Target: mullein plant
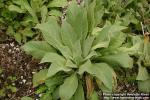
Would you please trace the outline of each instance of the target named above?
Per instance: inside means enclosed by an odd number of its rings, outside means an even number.
[[[150,47],[149,36],[149,32],[144,32],[143,30],[143,35],[138,35],[132,36],[131,34],[128,38],[128,43],[124,44],[125,45],[121,47],[120,46],[119,51],[125,52],[134,57],[135,58],[135,62],[134,60],[136,66],[138,67],[138,71],[136,79],[138,82],[138,87],[139,91],[146,92],[150,92],[150,73],[148,71],[150,68]]]
[[[67,10],[65,19],[63,19],[61,25],[60,25],[55,17],[49,17],[45,23],[39,24],[35,27],[41,31],[44,39],[43,41],[31,41],[27,43],[23,46],[24,51],[28,54],[30,54],[37,59],[41,59],[41,63],[50,63],[49,69],[44,69],[37,73],[33,77],[33,86],[37,87],[41,84],[46,84],[47,89],[41,99],[44,100],[55,100],[59,99],[64,100],[98,100],[98,95],[96,91],[100,89],[105,92],[112,92],[115,88],[117,84],[117,77],[114,68],[120,67],[127,68],[132,68],[133,64],[133,61],[129,54],[120,50],[122,46],[125,42],[127,35],[121,31],[127,28],[120,25],[120,22],[116,22],[112,25],[110,22],[106,22],[105,26],[103,28],[97,27],[100,22],[102,15],[101,13],[103,9],[99,5],[100,0],[94,0],[91,2],[85,2],[78,5],[75,0],[70,2]]]
[[[149,38],[149,34],[147,31],[145,34],[144,32],[144,37],[142,45],[142,53],[139,58],[138,62],[137,62],[139,69],[138,75],[136,79],[138,80],[138,87],[140,91],[149,93],[150,91],[150,72],[149,74],[148,69],[150,69],[150,45]]]

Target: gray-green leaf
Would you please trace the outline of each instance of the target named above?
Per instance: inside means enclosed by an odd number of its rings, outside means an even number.
[[[33,77],[33,87],[35,87],[39,85],[40,84],[44,83],[47,78],[47,74],[48,70],[46,69],[44,69],[40,71],[39,72],[34,74]]]
[[[66,79],[62,85],[61,85],[59,90],[59,94],[61,98],[61,100],[70,100],[75,93],[77,89],[78,85],[78,79],[76,74],[71,75],[70,77],[66,78]]]
[[[57,73],[58,72],[62,71],[67,72],[71,70],[71,69],[62,64],[63,65],[60,65],[56,63],[52,63],[49,69],[48,68],[48,72],[47,77],[51,77]]]
[[[24,51],[28,54],[30,54],[34,57],[40,59],[47,53],[50,52],[55,52],[55,49],[48,44],[47,42],[43,41],[31,41],[27,43],[22,47]]]
[[[139,66],[138,74],[136,80],[140,80],[143,81],[148,79],[149,77],[148,71],[147,71],[146,67]]]
[[[47,16],[48,12],[48,10],[46,6],[44,6],[41,8],[41,12],[42,20],[41,21],[42,23],[46,21]]]
[[[111,65],[117,66],[115,65],[120,66],[126,68],[132,68],[133,66],[133,60],[128,54],[122,53],[122,54],[108,55],[100,57],[99,60],[103,61]]]
[[[34,100],[32,98],[25,96],[26,97],[22,97],[21,100]]]
[[[73,97],[73,98],[70,99],[72,100],[85,100],[83,87],[81,83],[79,83],[78,87]]]
[[[150,79],[143,81],[138,81],[138,89],[143,92],[148,92],[146,93],[150,92]]]
[[[49,62],[54,63],[56,63],[60,65],[61,67],[61,65],[65,65],[65,63],[66,61],[64,57],[56,53],[46,53],[44,57],[42,58],[41,63]]]
[[[19,13],[23,13],[26,12],[19,7],[15,5],[10,5],[9,8],[10,11],[15,11]]]
[[[101,63],[91,64],[90,60],[89,62],[88,60],[87,62],[80,66],[78,74],[79,73],[81,75],[85,72],[87,72],[96,77],[103,82],[105,86],[111,90],[112,90],[113,78],[114,71],[113,70],[110,66],[105,63]]]
[[[48,7],[62,7],[67,6],[68,2],[67,0],[51,0],[48,5]]]

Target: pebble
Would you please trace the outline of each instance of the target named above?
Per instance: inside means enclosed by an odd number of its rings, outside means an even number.
[[[24,82],[22,83],[26,83],[26,79],[21,80]]]
[[[12,62],[15,64],[16,64],[16,62]]]
[[[35,74],[37,72],[32,72],[32,74]]]
[[[4,74],[1,74],[1,77],[4,77]]]
[[[11,49],[10,48],[8,52],[11,53]]]
[[[12,51],[12,55],[13,54],[16,52]]]
[[[20,51],[20,49],[18,48],[16,48],[16,51]]]
[[[40,68],[41,69],[43,69],[41,65]]]
[[[5,49],[5,45],[4,46],[3,44],[2,49]]]
[[[23,79],[23,76],[21,76],[21,79]]]
[[[18,82],[21,84],[22,84],[22,82]]]
[[[39,97],[42,97],[42,94],[39,94]]]
[[[12,83],[13,86],[15,86],[15,83]]]
[[[31,91],[33,90],[29,90],[29,93],[33,92]]]
[[[14,43],[10,43],[10,46],[13,47],[14,47]]]

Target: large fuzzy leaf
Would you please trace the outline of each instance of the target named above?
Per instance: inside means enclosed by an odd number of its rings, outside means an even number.
[[[150,79],[143,81],[138,81],[138,88],[140,91],[149,93],[150,91]]]
[[[81,83],[79,83],[78,87],[73,97],[73,98],[70,99],[72,100],[85,100],[83,87]]]
[[[50,17],[47,22],[40,24],[37,25],[36,28],[40,29],[42,33],[45,40],[54,47],[58,49],[59,49],[59,48],[62,44],[60,32],[62,32],[60,30],[60,26],[58,24],[56,19],[52,17]]]
[[[56,53],[47,53],[43,58],[41,61],[41,63],[47,62],[51,62],[52,64],[51,63],[49,70],[48,68],[48,72],[47,77],[51,77],[56,74],[56,73],[60,71],[64,71],[67,72],[71,70],[70,68],[65,65],[67,61],[65,59],[63,56],[59,55]]]
[[[93,37],[87,37],[85,41],[83,43],[83,57],[85,57],[90,53],[94,39],[96,37],[91,36]]]
[[[96,91],[94,91],[91,96],[89,100],[99,100],[99,97]]]
[[[43,41],[32,41],[27,43],[22,47],[25,52],[32,55],[34,57],[40,59],[47,53],[50,52],[55,52],[55,49],[48,44],[47,42]]]
[[[15,11],[19,13],[24,13],[25,11],[19,7],[15,5],[10,5],[9,8],[10,11]]]
[[[94,56],[98,56],[98,55],[96,51],[92,51],[88,54],[90,55],[88,55],[84,58],[84,62],[85,61],[92,58]],[[100,54],[99,53],[99,55],[100,55]]]
[[[47,62],[51,62],[52,64],[51,63],[49,70],[48,68],[48,72],[47,76],[50,77],[56,74],[57,72],[62,71],[67,71],[67,72],[71,70],[72,69],[68,69],[70,68],[66,66],[65,63],[67,62],[64,57],[59,55],[56,53],[47,53],[43,58],[41,61],[41,63]]]
[[[111,65],[124,67],[125,68],[132,68],[133,66],[133,61],[131,57],[128,56],[130,55],[123,53],[122,54],[108,55],[100,57],[99,60],[103,61]]]
[[[73,48],[73,58],[75,62],[77,65],[81,62],[82,62],[83,58],[82,57],[82,53],[81,44],[80,40],[78,40],[74,43]]]
[[[47,69],[44,69],[40,71],[39,72],[34,74],[33,77],[33,87],[35,87],[39,85],[40,84],[44,83],[47,78]]]
[[[114,33],[119,32],[124,29],[126,28],[126,27],[118,25],[118,23],[116,23],[112,25],[108,25],[106,24],[104,28],[100,31],[99,31],[98,35],[97,35],[95,40],[94,43],[93,49],[101,48],[104,47],[108,47],[111,39],[114,35]]]
[[[64,65],[66,61],[64,57],[56,53],[48,53],[42,58],[41,63],[49,62],[56,63],[60,65]]]
[[[113,33],[122,31],[123,30],[127,28],[128,27],[122,26],[121,26],[119,22],[114,23],[116,24],[111,25],[110,30],[109,28],[109,33],[113,34]]]
[[[48,10],[46,6],[42,6],[41,10],[41,14],[42,20],[41,21],[42,23],[46,21],[47,16],[48,12]]]
[[[107,48],[109,45],[110,40],[110,36],[109,32],[108,32],[110,27],[107,27],[103,28],[100,32],[99,30],[95,40],[94,41],[92,49],[94,50],[98,48]]]
[[[64,75],[63,75],[59,73],[54,76],[49,78],[45,81],[45,85],[48,87],[49,93],[53,93],[57,86],[63,83],[64,79]]]
[[[39,24],[35,27],[39,29],[42,31],[44,39],[51,45],[57,49],[67,58],[71,58],[71,51],[68,47],[63,45],[62,42],[63,44],[61,37],[61,31],[60,27],[57,22],[55,18],[51,17],[48,19],[48,22],[40,24]]]
[[[95,20],[94,16],[95,18],[94,13],[95,13],[94,10],[96,5],[96,1],[95,3],[96,0],[92,0],[94,1],[90,4],[89,3],[88,10],[88,27],[90,34],[95,26],[95,22],[96,24]]]
[[[88,31],[88,24],[87,17],[87,13],[86,9],[81,6],[78,6],[76,1],[75,0],[71,2],[69,7],[68,8],[67,12],[66,15],[67,13],[66,18],[67,22],[70,23],[70,24],[73,28],[76,34],[78,39],[81,38],[85,39],[87,35]]]
[[[91,33],[94,27],[95,27],[99,24],[102,19],[102,17],[104,13],[103,4],[102,6],[102,1],[100,0],[92,0],[94,1],[89,0],[85,0],[85,5],[87,6],[88,18],[88,22],[89,28],[88,26],[89,32],[90,33]]]
[[[77,39],[76,33],[74,31],[71,25],[65,21],[63,21],[61,29],[61,35],[63,43],[67,46],[72,50],[73,49],[73,45]]]
[[[112,85],[113,87],[112,83],[113,85],[113,75],[114,71],[113,70],[110,66],[105,63],[101,63],[91,64],[90,60],[89,62],[88,60],[87,62],[80,66],[78,74],[79,73],[81,75],[85,72],[87,72],[96,77],[103,82],[106,87],[111,90],[112,90]]]
[[[125,52],[131,55],[135,55],[140,54],[143,52],[143,42],[140,36],[130,36],[131,39],[132,40],[127,42],[128,44],[131,43],[133,44],[130,46],[126,45],[128,46],[124,45],[121,47],[117,49],[121,52]],[[128,38],[129,38],[129,37],[128,36]]]
[[[32,98],[25,96],[26,97],[22,97],[21,100],[34,100]]]
[[[48,92],[44,93],[43,93],[41,98],[39,99],[42,100],[53,100],[53,99],[50,93]]]
[[[66,0],[51,0],[48,5],[48,7],[63,7],[67,5],[68,3],[68,1]]]
[[[120,32],[115,32],[117,33],[114,33],[110,41],[109,48],[117,48],[121,46],[125,40],[126,39],[126,35],[124,33]]]
[[[150,48],[149,37],[145,37],[144,46],[144,51],[143,49],[144,57],[144,61],[143,62],[145,66],[150,67]],[[146,39],[147,38],[149,39]]]
[[[72,61],[68,59],[66,62],[66,65],[64,65],[70,68],[78,68],[78,66]]]
[[[140,80],[143,81],[149,79],[149,75],[147,70],[146,67],[139,66],[138,74],[136,80]]]
[[[76,74],[71,75],[70,77],[66,78],[66,79],[62,85],[60,86],[59,90],[59,94],[62,100],[70,100],[75,93],[78,87],[78,79]]]
[[[62,64],[63,65],[60,65],[56,63],[52,63],[48,70],[47,77],[51,77],[57,73],[61,71],[67,72],[71,71],[71,69]]]
[[[96,25],[97,27],[98,23],[99,25],[102,20],[103,15],[105,11],[103,5],[102,6],[103,1],[99,0],[96,0],[95,12],[94,10],[95,14],[94,13],[95,21],[95,27]]]

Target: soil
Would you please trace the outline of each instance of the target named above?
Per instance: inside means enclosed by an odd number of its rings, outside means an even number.
[[[19,44],[12,39],[8,39],[10,40],[2,41],[4,42],[0,43],[0,69],[2,70],[0,74],[0,91],[2,91],[5,96],[4,97],[0,96],[0,100],[20,100],[21,97],[26,96],[35,96],[34,91],[35,92],[34,88],[32,88],[32,78],[33,74],[41,69],[45,68],[45,65],[39,64],[39,61],[31,58],[31,56],[26,55],[21,49]],[[13,91],[9,88],[7,87],[15,87],[17,88]],[[33,97],[35,98],[37,97]]]

